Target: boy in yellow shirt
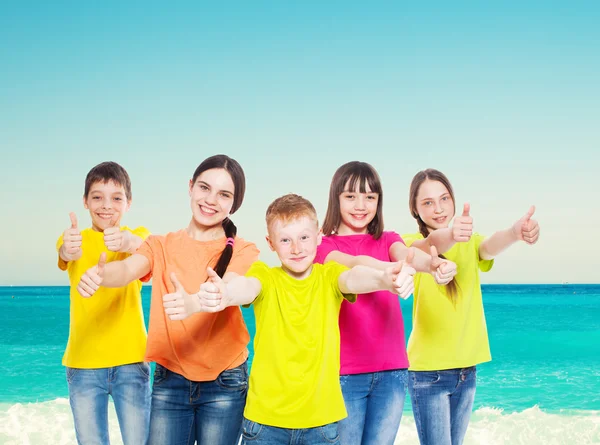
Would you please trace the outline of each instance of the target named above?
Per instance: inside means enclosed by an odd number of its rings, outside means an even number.
[[[230,276],[226,283],[209,268],[209,280],[201,285],[199,293],[190,295],[176,285],[176,292],[163,297],[165,311],[170,317],[178,319],[196,312],[215,312],[230,306],[254,304],[256,321],[255,350],[243,423],[242,444],[339,444],[337,422],[347,416],[339,382],[340,342],[338,323],[339,310],[343,299],[353,302],[359,294],[385,289],[406,296],[412,292],[414,269],[408,264],[397,263],[382,271],[359,265],[351,269],[334,262],[313,264],[322,235],[319,230],[316,211],[309,201],[297,195],[289,194],[276,199],[269,207],[266,216],[269,247],[279,255],[281,267],[270,267],[259,261],[254,263],[245,276]]]
[[[57,244],[59,269],[68,271],[70,284],[70,333],[63,361],[66,370],[70,403],[73,414],[77,440],[80,445],[97,444],[109,444],[108,425],[108,409],[109,395],[113,397],[124,445],[144,445],[148,436],[150,404],[149,366],[144,360],[146,345],[146,331],[141,302],[141,282],[137,280],[122,288],[100,288],[92,298],[83,298],[79,292],[80,277],[101,258],[99,268],[107,262],[124,259],[132,254],[149,234],[147,228],[139,227],[134,230],[120,226],[120,220],[131,204],[131,183],[126,169],[114,162],[103,162],[90,170],[86,177],[83,199],[84,206],[90,213],[93,227],[80,230],[75,213],[70,214],[71,224],[58,239]]]

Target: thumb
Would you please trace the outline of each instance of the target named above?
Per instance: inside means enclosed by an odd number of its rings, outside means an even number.
[[[222,280],[216,272],[210,267],[208,267],[207,270],[208,278],[211,282],[215,283],[219,283]]]
[[[177,292],[184,291],[184,289],[180,282],[179,281],[175,273],[173,271],[170,275],[170,277],[171,281],[175,288],[176,293]]]
[[[470,211],[470,205],[469,203],[465,203],[463,209],[462,217],[463,216],[471,216],[469,215]]]
[[[533,215],[535,211],[535,207],[536,206],[532,205],[525,216],[525,221],[529,221],[529,220]]]
[[[412,267],[414,259],[415,251],[413,247],[412,247],[408,249],[408,253],[405,259],[405,264]]]
[[[106,261],[107,257],[106,252],[103,252],[100,256],[97,267],[97,274],[101,277],[103,277],[105,265],[106,265]]]
[[[118,214],[114,214],[111,218],[110,223],[109,221],[109,226],[111,227],[115,227],[117,225],[119,216]]]
[[[437,250],[435,246],[431,246],[430,252],[431,256],[431,264],[432,268],[438,268],[441,263],[441,259],[439,258]]]
[[[74,212],[70,212],[69,214],[71,223],[71,229],[77,229],[78,227],[78,223],[76,215]]]

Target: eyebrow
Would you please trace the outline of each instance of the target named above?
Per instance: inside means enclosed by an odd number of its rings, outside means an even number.
[[[212,188],[212,186],[206,182],[204,181],[198,180],[198,183],[202,184],[208,187],[208,188]],[[226,190],[220,190],[220,192],[229,194],[233,195],[234,193],[232,191]]]

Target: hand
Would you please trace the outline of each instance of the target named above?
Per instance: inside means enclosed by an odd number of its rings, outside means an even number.
[[[82,236],[80,231],[78,228],[78,222],[75,213],[72,212],[69,214],[71,222],[71,227],[65,230],[63,234],[63,252],[67,254],[70,257],[78,259],[81,255],[82,251]]]
[[[174,272],[170,274],[171,281],[175,288],[175,292],[163,296],[163,305],[166,313],[171,320],[182,320],[187,318],[193,314],[199,312],[217,312],[221,310],[220,306],[221,302],[221,294],[219,290],[219,286],[215,284],[209,272],[209,280],[201,285],[200,292],[193,294],[188,294],[178,280]],[[207,269],[211,271],[221,280],[211,268]]]
[[[537,221],[531,219],[535,211],[535,206],[531,206],[527,213],[521,218],[512,226],[512,230],[517,239],[524,241],[528,244],[533,245],[538,241],[539,235],[539,225]]]
[[[439,258],[436,247],[432,246],[430,251],[431,253],[431,261],[430,272],[433,276],[437,284],[444,285],[448,284],[453,278],[457,272],[457,267],[455,263],[451,261],[444,259]]]
[[[394,283],[395,289],[394,293],[396,293],[403,299],[407,299],[414,291],[414,276],[416,271],[413,265],[414,255],[415,251],[412,247],[408,249],[408,255],[402,263],[401,261],[401,269],[395,278]]]
[[[110,222],[110,226],[104,230],[104,243],[109,251],[118,252],[124,252],[128,251],[130,243],[130,233],[126,231],[121,231],[120,227],[117,224],[118,220],[118,216],[116,214]]]
[[[455,217],[452,226],[452,234],[454,241],[459,242],[468,242],[472,234],[473,226],[473,218],[469,214],[470,210],[470,206],[468,203],[464,203],[463,212],[461,216]]]
[[[107,256],[104,251],[100,256],[98,264],[87,270],[81,278],[77,288],[77,290],[81,296],[87,298],[92,296],[98,290],[102,283],[104,275],[104,270],[106,262]]]

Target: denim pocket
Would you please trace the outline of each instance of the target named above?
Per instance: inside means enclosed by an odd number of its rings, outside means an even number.
[[[413,387],[424,387],[433,385],[439,382],[441,378],[440,372],[435,371],[416,371],[412,373],[412,381]]]
[[[242,427],[242,434],[243,438],[250,441],[258,439],[263,427],[263,425],[249,420],[244,417]]]
[[[225,389],[232,390],[243,390],[247,388],[248,384],[248,377],[247,364],[245,361],[243,364],[235,368],[230,369],[224,371],[217,377],[216,382],[219,386]]]
[[[168,372],[168,369],[157,363],[156,366],[153,376],[153,386],[157,386],[161,384],[166,380]]]
[[[139,363],[135,363],[136,368],[140,371],[144,378],[148,379],[150,375],[150,365],[146,362],[137,362]]]
[[[326,441],[332,443],[339,441],[339,434],[338,423],[334,422],[323,426],[318,427],[321,434]]]
[[[73,368],[67,367],[66,370],[66,375],[67,381],[69,384],[72,383],[74,378],[79,370],[78,368]]]

